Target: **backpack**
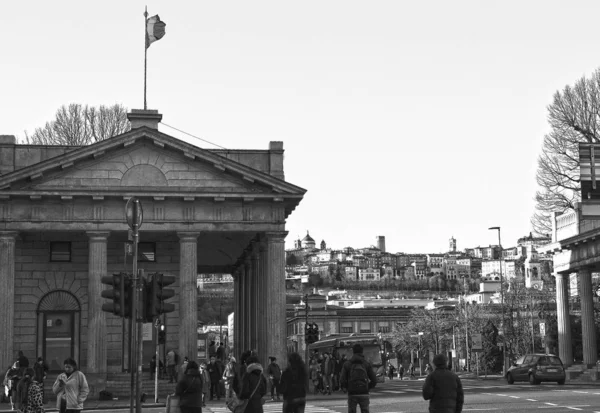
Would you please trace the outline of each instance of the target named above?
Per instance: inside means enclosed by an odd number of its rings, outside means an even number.
[[[348,393],[368,393],[369,387],[369,379],[365,364],[363,363],[352,363],[350,370],[348,384]]]

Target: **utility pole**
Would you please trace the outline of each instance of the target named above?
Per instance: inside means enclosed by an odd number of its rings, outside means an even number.
[[[507,360],[506,355],[506,347],[507,338],[505,328],[504,296],[503,277],[502,272],[502,256],[501,233],[501,229],[498,225],[497,227],[490,227],[489,230],[498,230],[499,256],[499,262],[500,286],[501,299],[502,325],[502,329],[503,337],[505,345],[503,347],[503,376],[505,376],[507,368],[506,363]]]
[[[308,324],[308,315],[309,311],[308,298],[308,294],[304,294],[305,308],[305,362],[308,367],[308,364],[309,352],[308,348],[307,337],[306,333]]]

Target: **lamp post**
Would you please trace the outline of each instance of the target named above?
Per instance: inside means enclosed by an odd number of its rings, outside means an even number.
[[[489,230],[498,230],[498,240],[500,252],[499,253],[500,283],[501,305],[502,316],[501,320],[502,324],[502,332],[505,344],[506,342],[504,308],[504,296],[503,292],[504,290],[503,286],[502,263],[502,257],[501,234],[501,228],[497,226],[495,227],[490,227]],[[506,373],[506,345],[504,345],[503,350],[503,377]]]
[[[422,368],[421,351],[420,353],[421,347],[421,336],[425,333],[421,332],[418,332],[418,338],[419,342],[418,349],[418,353],[419,365],[420,375],[421,377],[423,372]]]

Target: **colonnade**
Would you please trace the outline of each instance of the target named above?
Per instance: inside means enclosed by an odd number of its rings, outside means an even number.
[[[594,318],[594,310],[593,295],[591,277],[591,269],[582,266],[577,272],[581,310],[582,339],[583,351],[583,364],[591,367],[595,365],[598,358],[597,353],[596,330]],[[573,356],[571,326],[569,310],[569,273],[556,273],[556,292],[559,356],[565,366],[569,366],[573,364]]]
[[[276,357],[279,365],[284,366],[287,352],[286,343],[285,259],[284,240],[287,232],[268,232],[261,235],[251,243],[235,266],[234,277],[234,340],[235,354],[238,358],[244,350],[256,350],[260,361],[263,366],[267,365],[269,356]]]

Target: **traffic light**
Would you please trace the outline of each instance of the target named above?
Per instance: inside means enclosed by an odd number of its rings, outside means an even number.
[[[120,273],[107,276],[101,278],[102,284],[109,285],[113,288],[101,291],[101,297],[110,299],[112,301],[102,304],[102,310],[108,312],[112,313],[118,316],[127,318],[131,316],[131,281],[129,276],[124,273]]]
[[[315,342],[319,341],[319,329],[318,324],[314,323],[313,324],[313,330],[312,328],[313,336],[313,342]]]
[[[317,341],[319,341],[319,334],[318,325],[315,323],[308,324],[308,322],[305,326],[305,340],[306,344],[311,344]]]
[[[174,304],[163,302],[166,300],[173,297],[175,293],[173,289],[163,288],[174,283],[175,281],[175,277],[161,274],[159,273],[150,274],[146,287],[145,298],[146,305],[145,314],[145,322],[152,322],[154,318],[160,316],[161,314],[171,312],[175,310]]]
[[[311,344],[311,342],[310,340],[312,336],[312,325],[307,323],[305,325],[305,343],[307,344]]]
[[[164,325],[161,325],[159,330],[158,333],[158,344],[165,344],[166,342],[166,333],[164,330]]]

